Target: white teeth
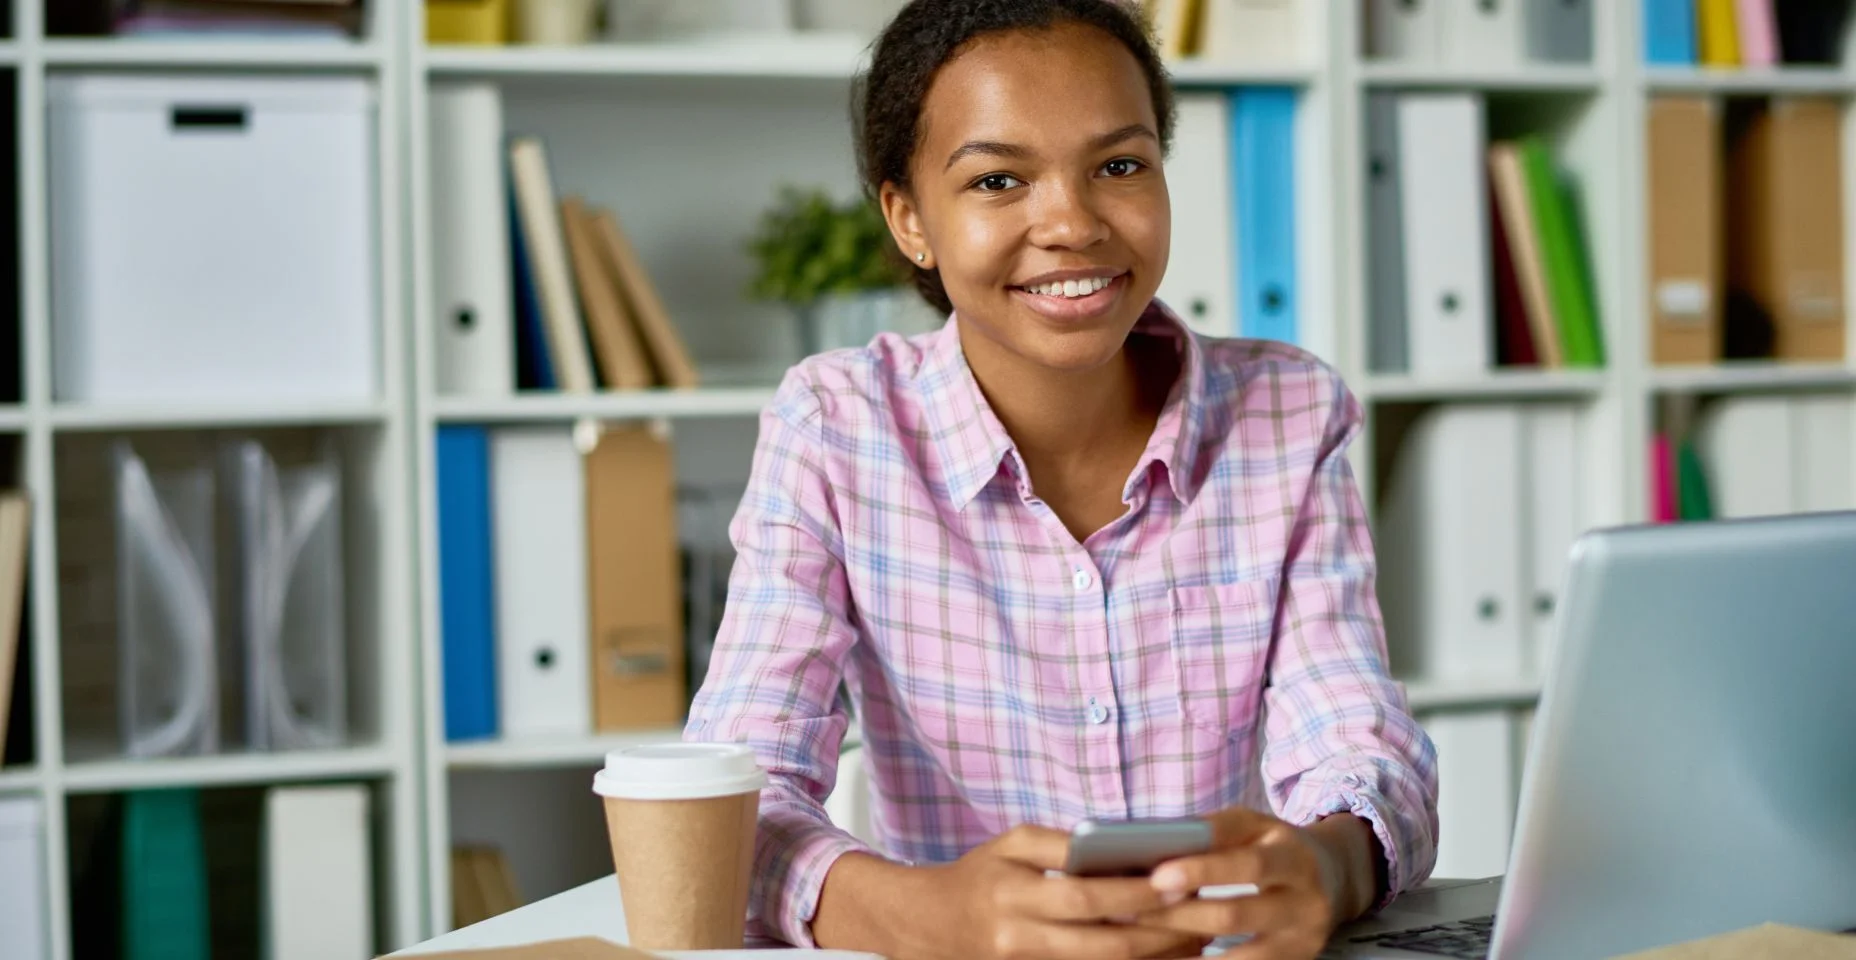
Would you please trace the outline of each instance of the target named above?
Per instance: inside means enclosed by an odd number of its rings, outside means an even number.
[[[1114,278],[1094,277],[1080,280],[1061,281],[1027,288],[1032,293],[1047,296],[1069,298],[1088,296],[1103,289],[1112,284]]]

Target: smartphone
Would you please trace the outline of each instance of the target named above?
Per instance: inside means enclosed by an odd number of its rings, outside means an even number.
[[[1072,830],[1064,872],[1073,876],[1145,876],[1163,862],[1210,851],[1213,840],[1212,826],[1201,817],[1118,821],[1086,820]]]

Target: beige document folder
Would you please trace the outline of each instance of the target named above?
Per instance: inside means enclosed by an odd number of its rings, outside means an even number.
[[[1723,280],[1722,249],[1720,103],[1707,96],[1660,96],[1651,98],[1647,110],[1646,210],[1649,244],[1649,303],[1652,362],[1661,365],[1702,364],[1721,358]]]
[[[605,426],[596,447],[585,455],[588,585],[595,726],[598,730],[674,727],[680,723],[686,707],[680,564],[676,529],[675,472],[671,444],[645,425]]]
[[[1773,320],[1775,357],[1784,360],[1840,361],[1846,356],[1842,164],[1842,103],[1832,97],[1779,97],[1753,119],[1731,148],[1728,189],[1729,280],[1733,287],[1751,296]]]

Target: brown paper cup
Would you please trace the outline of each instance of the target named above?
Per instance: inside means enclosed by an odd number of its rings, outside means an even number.
[[[594,791],[604,798],[610,843],[631,946],[646,950],[741,949],[756,838],[759,796],[766,777],[744,746],[719,744],[679,744],[634,748],[609,754],[607,765],[595,778]]]
[[[755,840],[759,792],[699,800],[643,801],[605,798],[608,829],[631,945],[647,950],[742,949]]]

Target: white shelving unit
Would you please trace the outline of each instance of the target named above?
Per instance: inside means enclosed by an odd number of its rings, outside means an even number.
[[[679,479],[722,486],[744,478],[756,417],[797,348],[789,317],[741,295],[749,266],[740,242],[779,184],[796,181],[852,190],[855,176],[846,111],[850,77],[864,60],[863,43],[836,36],[568,49],[427,49],[417,0],[376,0],[366,43],[138,42],[43,37],[40,0],[17,0],[11,40],[0,41],[0,68],[17,77],[23,401],[0,407],[0,434],[19,438],[21,483],[34,492],[30,625],[37,738],[34,764],[0,770],[0,796],[37,795],[44,804],[54,960],[70,960],[72,927],[69,799],[159,786],[227,787],[332,780],[374,783],[382,950],[404,945],[450,927],[449,844],[488,784],[542,781],[570,790],[615,746],[676,738],[674,728],[566,739],[449,744],[443,739],[433,441],[440,424],[668,420],[679,437]],[[1307,0],[1315,49],[1289,67],[1181,62],[1173,73],[1182,90],[1285,85],[1299,91],[1297,233],[1303,339],[1339,367],[1371,412],[1355,460],[1370,503],[1377,487],[1376,425],[1389,408],[1523,400],[1576,407],[1587,486],[1580,491],[1586,526],[1634,522],[1647,516],[1644,455],[1663,395],[1807,390],[1856,397],[1856,362],[1651,369],[1647,357],[1642,131],[1646,98],[1664,92],[1856,96],[1856,73],[1846,67],[1740,72],[1643,67],[1637,4],[1597,4],[1593,63],[1468,70],[1371,61],[1361,55],[1359,5]],[[382,386],[378,399],[363,404],[111,409],[56,403],[51,396],[44,93],[47,74],[122,70],[363,75],[377,85]],[[363,486],[351,499],[378,524],[369,558],[349,573],[368,612],[361,651],[377,659],[368,741],[345,750],[127,761],[104,757],[69,736],[61,628],[58,446],[106,434],[289,426],[327,428],[344,438]],[[1364,96],[1380,90],[1473,90],[1488,94],[1493,126],[1540,130],[1582,184],[1608,364],[1598,371],[1513,371],[1433,379],[1368,370],[1363,123]],[[435,392],[427,103],[433,84],[488,79],[502,86],[509,128],[545,137],[559,187],[619,211],[704,370],[760,369],[759,378],[710,377],[725,386],[585,396],[450,397]],[[1535,676],[1459,679],[1405,678],[1412,706],[1423,714],[1484,710],[1527,712],[1541,687]],[[1845,151],[1856,158],[1856,123],[1850,124]],[[1845,193],[1856,224],[1856,179]]]
[[[19,439],[19,483],[34,496],[29,581],[31,617],[20,638],[33,652],[34,760],[30,766],[0,770],[0,795],[36,795],[42,806],[51,945],[47,960],[69,960],[74,945],[72,804],[93,796],[157,788],[213,789],[331,781],[363,783],[371,787],[376,913],[381,949],[418,941],[426,932],[417,691],[416,619],[412,538],[408,380],[405,356],[402,195],[409,174],[401,159],[404,61],[395,54],[402,21],[383,3],[371,18],[368,43],[173,42],[44,37],[41,0],[18,0],[8,41],[0,42],[0,67],[16,79],[20,274],[20,349],[24,395],[18,404],[0,406],[0,432]],[[376,92],[377,267],[380,376],[377,397],[365,403],[95,407],[55,401],[52,390],[45,100],[46,80],[50,75],[105,72],[256,72],[273,75],[345,73],[368,78]],[[325,429],[340,438],[349,485],[343,493],[352,531],[360,523],[367,531],[362,543],[350,542],[346,575],[355,631],[347,652],[370,682],[349,692],[357,743],[345,749],[128,760],[111,757],[115,745],[91,743],[66,695],[79,678],[68,673],[60,620],[78,598],[60,596],[75,585],[62,582],[60,485],[98,479],[58,475],[59,447],[105,435],[142,436],[148,433],[282,427]]]

